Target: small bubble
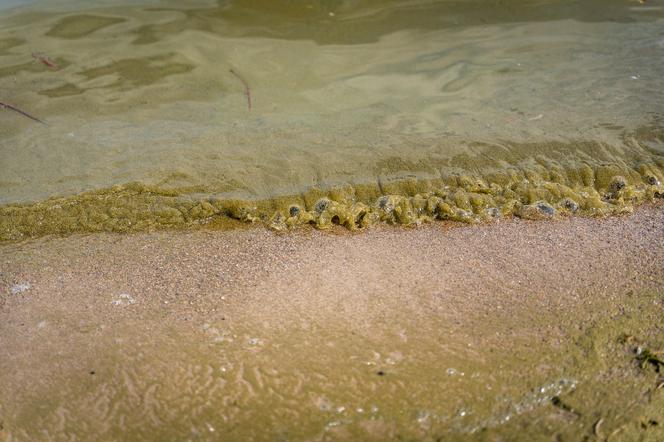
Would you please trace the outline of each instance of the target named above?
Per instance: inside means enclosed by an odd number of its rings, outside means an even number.
[[[650,185],[655,186],[661,185],[660,184],[659,180],[655,177],[651,175],[649,175],[645,177],[645,182]]]
[[[324,397],[320,397],[317,401],[318,408],[322,411],[328,411],[332,409],[332,405],[328,399]]]
[[[10,291],[12,295],[15,295],[23,292],[31,288],[29,283],[19,283],[21,284],[16,284],[11,287]]]
[[[425,422],[429,419],[430,415],[430,413],[429,412],[425,410],[422,410],[418,412],[416,418],[417,422],[421,424]]]
[[[579,209],[579,205],[575,201],[570,198],[564,198],[562,202],[562,206],[566,209],[572,211],[570,212],[575,212]]]
[[[537,202],[536,206],[542,213],[548,216],[553,216],[555,213],[555,209],[548,204],[544,202]]]
[[[316,203],[314,208],[316,212],[321,213],[329,206],[329,200],[325,199],[321,199]]]
[[[134,298],[132,298],[129,294],[125,293],[121,293],[118,298],[118,299],[112,301],[113,306],[114,305],[123,305],[121,306],[134,304],[136,302]]]

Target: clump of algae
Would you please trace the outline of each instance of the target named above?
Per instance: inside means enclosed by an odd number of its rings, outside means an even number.
[[[12,204],[0,207],[0,240],[8,241],[51,234],[66,234],[80,232],[127,232],[171,228],[191,228],[205,225],[213,228],[226,229],[237,227],[243,223],[259,223],[276,230],[285,230],[308,224],[324,229],[338,224],[352,230],[361,229],[380,222],[405,225],[415,225],[436,220],[448,220],[466,223],[481,223],[504,217],[516,216],[527,219],[548,219],[572,215],[595,216],[628,213],[638,204],[664,197],[664,162],[653,161],[634,167],[611,165],[591,166],[587,164],[571,169],[537,166],[481,175],[454,174],[436,179],[417,180],[409,179],[354,185],[333,186],[325,189],[311,188],[302,194],[262,200],[224,199],[204,189],[185,189],[169,190],[137,183],[131,183],[66,197],[53,198],[31,204]]]
[[[649,366],[652,366],[658,374],[663,366],[664,368],[664,359],[659,355],[664,354],[664,351],[654,351],[641,343],[634,335],[622,334],[619,339],[619,342],[629,346],[631,351],[634,355],[635,359],[638,363],[641,369],[645,369]]]

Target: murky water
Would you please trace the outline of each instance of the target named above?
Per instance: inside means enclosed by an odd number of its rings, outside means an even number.
[[[227,219],[260,220],[277,228],[312,222],[322,227],[336,222],[354,228],[382,220],[407,224],[433,218],[480,221],[511,214],[535,218],[570,213],[612,213],[663,193],[664,45],[664,1],[541,1],[364,1],[277,2],[267,1],[171,2],[127,2],[117,1],[32,3],[0,13],[0,100],[48,123],[41,124],[7,108],[0,113],[0,238],[11,239],[57,232],[143,229],[164,226],[228,225]]]

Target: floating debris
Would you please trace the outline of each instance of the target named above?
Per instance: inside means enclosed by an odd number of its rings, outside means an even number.
[[[602,434],[600,428],[603,422],[604,422],[604,418],[601,418],[594,424],[593,429],[593,433],[596,437],[601,438],[602,438]]]
[[[252,104],[251,91],[247,81],[244,78],[233,69],[228,70],[241,81],[245,89],[245,94],[247,99],[248,109],[249,110],[251,110],[252,106]]]
[[[42,120],[8,103],[0,102],[0,107],[2,107],[6,109],[9,109],[22,115],[32,120],[46,125],[46,123]]]
[[[47,56],[43,54],[33,52],[32,54],[31,54],[34,59],[40,62],[52,70],[57,70],[60,68],[57,64],[57,63]]]
[[[660,366],[664,366],[664,360],[658,355],[664,352],[655,351],[651,351],[650,349],[639,346],[636,350],[636,358],[640,365],[641,369],[645,369],[648,364],[654,366],[656,370],[659,370]]]

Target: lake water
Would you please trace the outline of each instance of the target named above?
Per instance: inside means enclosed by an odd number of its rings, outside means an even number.
[[[595,0],[491,1],[188,1],[95,1],[30,2],[19,8],[8,2],[0,13],[0,100],[43,121],[44,125],[8,108],[0,111],[0,240],[79,231],[127,231],[166,227],[231,226],[237,221],[259,221],[280,230],[308,222],[324,227],[337,222],[353,229],[381,221],[409,224],[440,218],[474,222],[513,215],[529,218],[623,212],[635,204],[664,194],[664,1]]]

